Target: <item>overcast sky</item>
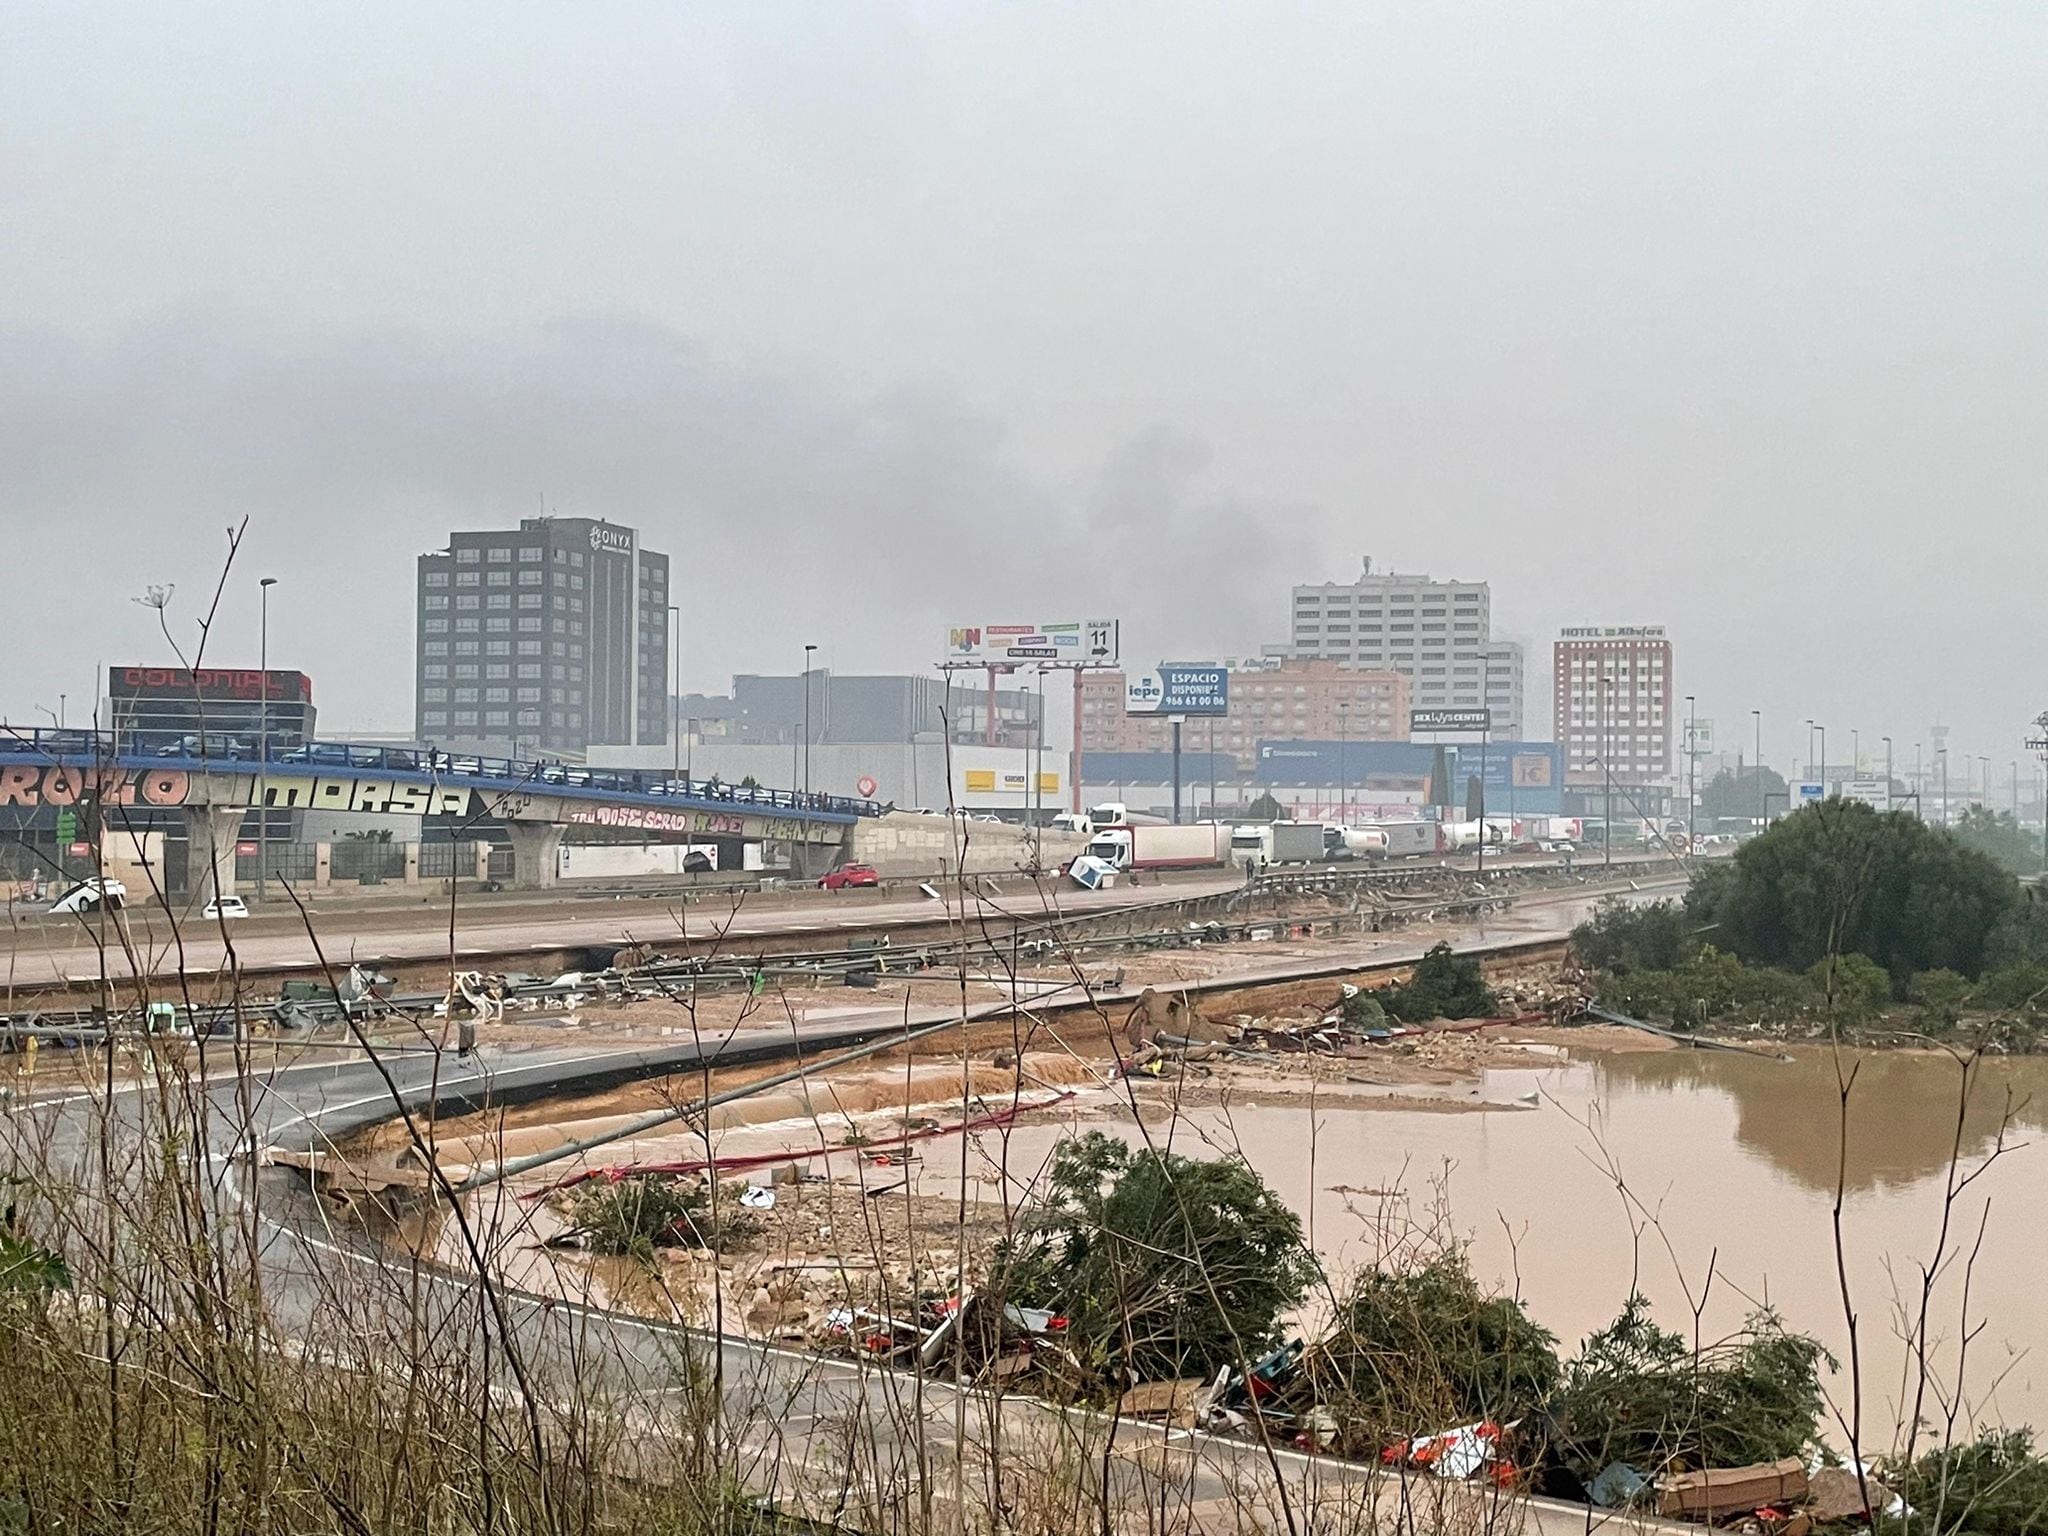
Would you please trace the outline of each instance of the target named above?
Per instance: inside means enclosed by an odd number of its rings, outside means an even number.
[[[20,721],[67,692],[76,718],[99,663],[166,658],[139,591],[167,581],[189,632],[234,520],[251,524],[210,658],[254,665],[257,576],[276,575],[271,661],[307,670],[332,727],[410,725],[413,558],[448,532],[550,509],[629,523],[678,560],[689,687],[720,688],[733,670],[793,670],[808,640],[839,670],[912,670],[935,660],[947,622],[1121,615],[1131,659],[1242,655],[1284,638],[1290,583],[1352,575],[1360,559],[1492,582],[1496,628],[1532,644],[1532,692],[1548,694],[1548,643],[1561,623],[1667,623],[1684,691],[1734,739],[1764,710],[1766,757],[1783,765],[1818,716],[1839,761],[1852,728],[1907,744],[1952,721],[1952,748],[2008,762],[2048,696],[2042,621],[2048,598],[2048,7],[1853,5],[894,5],[42,5],[0,9],[0,489],[10,650],[0,709]]]

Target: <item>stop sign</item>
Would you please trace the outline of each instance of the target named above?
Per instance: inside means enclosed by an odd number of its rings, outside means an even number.
[[[871,776],[862,776],[857,782],[857,789],[862,797],[871,797],[877,789],[877,781]]]

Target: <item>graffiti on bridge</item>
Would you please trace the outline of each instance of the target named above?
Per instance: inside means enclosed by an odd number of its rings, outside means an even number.
[[[73,767],[58,765],[11,764],[0,768],[0,807],[69,806],[92,802],[106,806],[135,806],[180,807],[187,803],[191,785],[187,773],[176,770],[131,770],[108,767]]]

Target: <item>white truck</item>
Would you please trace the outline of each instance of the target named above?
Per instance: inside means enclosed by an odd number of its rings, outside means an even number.
[[[1231,856],[1230,827],[1210,822],[1189,825],[1139,824],[1111,826],[1095,833],[1085,853],[1121,872],[1183,868],[1216,868],[1224,866]]]
[[[1383,829],[1376,827],[1355,827],[1326,822],[1323,826],[1325,857],[1331,860],[1382,860],[1388,856],[1388,839]]]
[[[1412,821],[1378,823],[1374,829],[1386,838],[1385,856],[1396,858],[1427,856],[1443,851],[1442,824],[1434,821],[1418,820]]]
[[[1321,823],[1297,822],[1277,822],[1265,824],[1240,824],[1231,830],[1230,859],[1233,866],[1241,868],[1249,861],[1258,866],[1314,863],[1325,858],[1325,830]]]

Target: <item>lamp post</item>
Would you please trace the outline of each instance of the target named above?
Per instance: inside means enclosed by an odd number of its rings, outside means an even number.
[[[1761,754],[1761,711],[1753,708],[1752,713],[1755,731],[1755,757],[1754,770],[1759,792],[1759,833],[1768,817],[1765,812],[1763,766]]]
[[[811,782],[810,766],[812,733],[811,711],[813,656],[818,647],[814,644],[805,644],[804,652],[803,787],[807,803],[810,792]]]
[[[1696,730],[1696,695],[1688,694],[1685,698],[1688,708],[1686,739],[1688,813],[1687,818],[1687,847],[1689,853],[1695,844],[1696,766],[1697,751]]]
[[[1604,672],[1600,679],[1601,703],[1601,758],[1604,788],[1603,817],[1603,869],[1611,868],[1611,846],[1613,783],[1610,749],[1610,697],[1612,678]]]
[[[259,700],[259,761],[257,879],[257,897],[260,904],[266,896],[268,830],[267,775],[269,751],[267,640],[267,612],[269,591],[278,579],[266,576],[260,579]]]
[[[1979,754],[1978,761],[1980,770],[1978,784],[1979,793],[1977,803],[1982,808],[1988,808],[1989,794],[1989,757]]]
[[[1348,827],[1349,819],[1346,810],[1348,799],[1348,709],[1346,701],[1340,699],[1337,704],[1340,741],[1339,766],[1339,783],[1340,795],[1337,818],[1339,825]]]
[[[1893,810],[1893,739],[1887,735],[1881,738],[1885,748],[1886,780],[1885,808],[1888,814]]]
[[[683,722],[680,711],[679,654],[679,606],[671,604],[668,608],[671,660],[669,672],[670,712],[670,728],[674,739],[672,751],[672,779],[681,779],[682,730]]]
[[[1861,774],[1860,741],[1860,728],[1852,728],[1852,755],[1851,778],[1860,778]]]

